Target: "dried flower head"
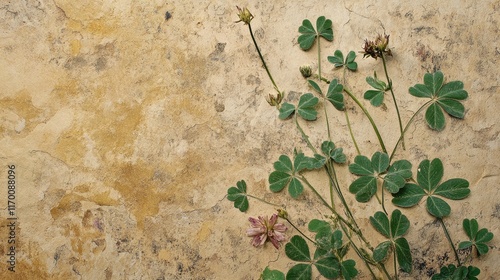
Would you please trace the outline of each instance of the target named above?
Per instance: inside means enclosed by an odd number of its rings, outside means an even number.
[[[387,47],[389,43],[389,35],[385,35],[383,36],[379,34],[375,40],[376,41],[370,41],[366,39],[365,38],[365,42],[362,53],[363,53],[363,57],[372,57],[376,59],[384,54],[391,56],[392,56],[392,54],[391,50]]]
[[[240,20],[235,22],[236,23],[240,22],[244,22],[246,24],[250,24],[251,20],[254,18],[253,16],[247,8],[245,6],[243,9],[237,6],[236,6],[238,10],[238,16]]]
[[[284,94],[281,92],[279,92],[276,96],[271,94],[270,94],[266,97],[266,101],[272,106],[274,106],[278,108],[279,110],[279,107],[283,99]]]
[[[312,74],[312,70],[311,66],[307,65],[303,65],[305,66],[300,66],[299,69],[300,72],[304,78],[309,78]]]
[[[251,244],[256,247],[261,246],[268,240],[272,243],[275,248],[278,249],[281,242],[285,240],[285,236],[284,232],[288,229],[285,225],[281,223],[277,223],[278,215],[274,213],[269,220],[267,216],[263,217],[259,216],[258,219],[251,217],[249,219],[252,227],[246,230],[247,236],[252,237],[252,241]]]

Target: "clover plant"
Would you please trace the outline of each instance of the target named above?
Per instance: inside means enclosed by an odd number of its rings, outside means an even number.
[[[360,268],[364,267],[373,279],[397,279],[402,272],[411,275],[413,266],[412,249],[417,243],[404,237],[412,224],[403,211],[422,211],[411,207],[418,205],[425,197],[425,208],[427,213],[438,221],[455,255],[455,262],[444,264],[431,279],[478,279],[480,268],[463,264],[469,260],[462,260],[456,250],[476,250],[478,255],[484,255],[488,253],[493,234],[485,228],[479,229],[477,219],[464,219],[462,223],[465,234],[470,240],[460,242],[457,249],[444,221],[455,224],[455,220],[447,221],[453,209],[447,200],[463,200],[470,194],[469,182],[462,178],[445,179],[444,164],[439,158],[421,160],[414,177],[412,170],[414,163],[404,158],[395,158],[397,148],[405,149],[404,134],[419,114],[425,110],[425,120],[431,129],[441,131],[446,127],[444,113],[461,120],[465,117],[465,109],[461,101],[467,98],[468,94],[461,81],[445,82],[445,75],[440,71],[424,74],[423,84],[416,84],[408,89],[409,94],[418,98],[429,98],[403,126],[387,65],[392,52],[389,46],[389,35],[379,35],[373,41],[365,40],[362,53],[365,58],[381,59],[384,69],[385,79],[378,79],[377,74],[364,78],[371,88],[362,95],[374,108],[383,105],[385,92],[390,92],[396,109],[399,128],[397,142],[389,154],[376,123],[365,106],[347,86],[345,75],[346,71],[356,72],[359,67],[354,49],[344,53],[339,49],[327,58],[334,69],[344,69],[342,78],[329,77],[321,72],[321,41],[333,42],[333,22],[324,16],[317,17],[315,26],[306,18],[298,29],[298,42],[301,49],[308,52],[316,42],[318,57],[318,74],[313,75],[311,66],[300,67],[300,71],[306,79],[305,83],[313,90],[301,95],[296,102],[282,102],[285,92],[279,90],[263,57],[253,34],[250,21],[254,18],[247,8],[238,8],[239,21],[247,25],[254,45],[277,94],[265,97],[269,104],[278,110],[277,117],[284,121],[292,121],[307,145],[308,151],[294,149],[292,155],[280,155],[268,177],[270,192],[279,193],[285,190],[296,201],[308,189],[317,197],[325,209],[320,218],[304,217],[310,219],[306,232],[289,217],[286,208],[294,205],[279,206],[247,193],[247,185],[243,179],[227,190],[227,198],[234,203],[234,207],[245,213],[249,207],[249,198],[278,207],[277,212],[269,219],[265,216],[249,219],[253,227],[247,230],[254,246],[260,246],[270,241],[279,249],[287,226],[276,221],[278,217],[284,220],[297,231],[298,235],[290,236],[284,245],[285,254],[292,262],[286,272],[265,267],[260,275],[261,279],[271,280],[286,279],[312,279],[315,272],[327,279],[352,279],[358,277]],[[363,155],[352,131],[346,101],[351,101],[360,108],[369,121],[368,128],[374,130],[381,149],[371,155]],[[345,115],[349,132],[357,153],[353,159],[347,158],[342,147],[337,147],[332,139],[328,114],[326,108],[329,104]],[[302,128],[303,122],[314,122],[321,113],[326,120],[327,137],[318,148],[314,146]],[[360,227],[352,209],[357,206],[349,204],[346,195],[351,195],[358,203],[371,203],[375,196],[379,209],[368,218],[372,227]],[[348,169],[354,178],[349,186],[342,186],[338,179],[339,166],[350,162]],[[323,186],[315,186],[307,179],[319,172],[324,172],[329,181]],[[371,246],[374,231],[382,235],[384,240],[376,246]],[[390,213],[386,210],[385,195],[391,195],[394,210]],[[326,197],[320,196],[319,188],[328,189],[330,195]],[[385,265],[392,257],[393,270],[389,270]],[[317,110],[319,103],[325,108],[322,113]]]

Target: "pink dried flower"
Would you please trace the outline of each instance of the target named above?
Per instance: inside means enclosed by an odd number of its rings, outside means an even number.
[[[248,237],[253,237],[251,244],[256,247],[261,246],[269,239],[275,248],[278,249],[280,245],[280,242],[285,240],[285,236],[284,232],[288,229],[285,225],[281,223],[276,223],[278,218],[278,214],[273,214],[269,220],[267,216],[263,217],[259,216],[258,219],[251,217],[249,219],[252,227],[246,231]]]

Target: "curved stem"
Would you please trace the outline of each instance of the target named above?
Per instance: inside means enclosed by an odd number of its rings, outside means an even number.
[[[414,120],[415,117],[425,108],[434,101],[432,100],[430,100],[420,107],[417,111],[411,118],[408,122],[403,131],[405,134],[408,129],[410,125]],[[399,144],[402,140],[403,136],[403,133],[398,140],[392,152],[390,157],[390,161],[392,161],[393,155],[394,157],[396,151]]]
[[[289,224],[303,236],[308,240],[315,245],[316,245],[318,244],[307,236],[299,229],[287,218],[284,219],[287,220]]]
[[[308,147],[316,154],[317,152],[316,150],[309,140],[309,138],[305,133],[298,122],[297,115],[297,113],[295,113],[295,117],[294,115],[295,121],[297,128],[301,134],[303,139],[306,141]]]
[[[380,144],[382,149],[384,153],[387,153],[386,147],[375,123],[373,119],[366,109],[360,102],[349,90],[344,87],[344,90],[362,110],[363,112],[368,118],[375,132]]]
[[[395,95],[393,91],[392,82],[389,77],[386,65],[386,60],[383,51],[381,56],[383,64],[384,70],[389,88],[392,95],[393,100],[396,110],[399,124],[401,136],[399,137],[402,139],[402,143],[403,149],[405,149],[404,138],[404,133],[401,119],[399,109],[397,103],[397,99],[396,101]]]
[[[461,266],[461,262],[458,255],[456,248],[455,248],[450,236],[450,235],[442,218],[437,218],[441,224],[444,230],[445,235],[451,246],[455,255],[457,262],[458,266]]]
[[[267,204],[281,208],[283,207],[284,209],[284,206],[282,205],[278,205],[267,201],[261,198],[248,194],[246,194],[247,196],[255,199]]]
[[[276,84],[270,72],[262,55],[259,48],[257,43],[254,37],[253,33],[250,22],[248,25],[250,34],[256,49],[262,62],[265,69],[275,89],[278,93],[278,94],[282,94],[281,93]]]

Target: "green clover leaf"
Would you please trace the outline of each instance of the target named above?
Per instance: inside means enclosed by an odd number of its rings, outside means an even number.
[[[332,21],[330,19],[326,19],[323,15],[317,19],[316,24],[316,31],[311,22],[307,19],[303,20],[302,24],[298,30],[301,35],[298,38],[298,42],[302,50],[308,50],[312,47],[317,37],[322,37],[331,42],[333,39]]]
[[[354,51],[350,51],[347,56],[345,60],[344,61],[344,56],[342,52],[339,50],[334,51],[334,56],[328,56],[327,58],[330,63],[334,64],[335,69],[343,66],[352,71],[356,71],[358,66],[356,62],[354,61],[356,57],[356,53]]]
[[[303,119],[311,121],[316,119],[317,115],[317,111],[314,108],[317,103],[318,103],[319,99],[315,97],[310,93],[306,93],[300,97],[298,106],[297,107],[297,111],[298,113]]]
[[[451,213],[451,208],[446,201],[439,197],[442,197],[454,200],[460,200],[466,197],[470,194],[469,183],[465,179],[457,178],[451,179],[439,184],[443,176],[444,171],[441,159],[437,158],[431,161],[423,160],[420,164],[417,173],[417,181],[418,185],[409,183],[404,186],[400,191],[395,194],[392,203],[400,207],[411,207],[419,203],[422,197],[427,196],[426,208],[429,213],[435,217],[440,218],[447,216]]]
[[[286,275],[286,279],[289,280],[310,280],[312,276],[312,268],[311,264],[300,263],[295,265],[290,269]]]
[[[278,270],[270,270],[269,267],[266,267],[261,275],[261,279],[264,280],[285,280],[285,276],[284,273]]]
[[[347,159],[345,154],[343,153],[343,149],[341,148],[336,148],[334,143],[330,141],[324,141],[321,146],[321,149],[324,155],[328,157],[337,163],[345,163]]]
[[[295,107],[293,104],[287,103],[286,102],[282,104],[279,110],[279,118],[282,120],[284,120],[290,117],[295,111]]]
[[[374,77],[368,77],[366,78],[366,82],[374,88],[374,90],[369,90],[364,93],[364,97],[366,100],[370,100],[370,102],[373,106],[377,107],[381,105],[383,103],[384,99],[384,92],[390,89],[390,87],[386,85],[386,83],[378,79],[376,73],[374,73]]]
[[[397,193],[406,184],[406,180],[411,178],[412,176],[411,168],[412,166],[410,162],[406,160],[400,160],[393,163],[390,167],[384,179],[383,187],[392,193]]]
[[[294,235],[290,240],[285,246],[285,252],[288,258],[295,261],[309,261],[311,260],[310,253],[308,246],[304,238],[298,235]]]
[[[342,93],[343,91],[343,85],[339,84],[337,79],[335,79],[330,82],[326,97],[335,108],[340,111],[340,110],[344,110],[344,97]]]
[[[233,201],[234,201],[234,207],[239,209],[242,212],[244,212],[248,209],[249,205],[247,196],[246,191],[246,182],[243,180],[237,182],[236,187],[230,187],[227,192],[227,196],[228,200]]]
[[[464,230],[469,238],[470,241],[464,241],[459,243],[459,249],[466,249],[473,246],[477,249],[479,255],[485,255],[489,250],[488,246],[486,243],[492,240],[494,236],[492,232],[489,232],[485,227],[479,230],[478,223],[476,219],[463,219],[463,226]]]
[[[412,259],[409,245],[406,239],[402,236],[409,230],[410,223],[407,217],[402,214],[400,210],[397,209],[392,212],[390,220],[388,216],[383,212],[376,212],[373,217],[370,217],[370,222],[375,229],[385,237],[390,239],[379,244],[375,249],[373,253],[373,259],[378,262],[384,262],[388,259],[389,255],[392,251],[395,251],[396,257],[399,265],[402,270],[406,272],[410,272],[412,268]]]
[[[417,84],[414,86],[409,88],[409,93],[414,96],[421,98],[429,98],[433,100],[432,104],[427,109],[425,115],[426,120],[430,128],[439,131],[444,129],[445,121],[443,110],[451,116],[456,118],[463,119],[465,114],[464,106],[459,101],[468,98],[468,93],[463,89],[464,85],[461,81],[454,81],[444,84],[443,85],[444,77],[442,72],[438,71],[432,74],[427,72],[424,76],[424,84]]]
[[[477,276],[480,274],[480,269],[476,267],[472,266],[467,267],[463,266],[456,267],[452,264],[440,268],[440,273],[432,276],[431,280],[456,280],[454,279],[463,280],[478,280]]]

